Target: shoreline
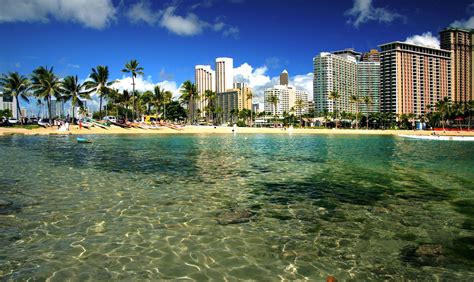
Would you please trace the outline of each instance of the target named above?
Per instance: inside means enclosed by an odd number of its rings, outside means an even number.
[[[392,130],[377,130],[355,129],[300,129],[294,128],[294,130],[278,128],[261,128],[237,127],[234,133],[232,127],[195,126],[186,126],[179,130],[164,127],[159,129],[148,129],[130,128],[126,129],[113,126],[107,129],[94,127],[90,129],[84,129],[79,130],[77,125],[73,125],[70,131],[66,132],[59,131],[55,128],[44,128],[32,129],[16,128],[0,127],[0,136],[19,135],[26,135],[30,136],[43,135],[106,135],[113,134],[117,135],[124,134],[136,135],[163,134],[231,134],[236,133],[245,134],[310,134],[333,135],[392,135],[396,136],[400,134],[417,135],[429,135],[434,131]],[[453,131],[436,131],[437,135],[446,136],[474,136],[474,131],[467,132]]]

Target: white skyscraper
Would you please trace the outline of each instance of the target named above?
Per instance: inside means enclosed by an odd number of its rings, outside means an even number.
[[[195,82],[198,93],[200,97],[198,107],[201,111],[201,115],[204,116],[205,114],[205,109],[207,105],[207,101],[205,95],[206,90],[210,90],[215,92],[215,85],[216,87],[215,78],[215,73],[212,69],[210,65],[195,65]]]
[[[290,113],[293,109],[296,115],[304,114],[308,112],[307,108],[308,102],[308,94],[306,91],[298,90],[297,91],[295,87],[286,85],[277,85],[272,88],[269,88],[264,91],[264,96],[265,102],[264,104],[265,112],[268,112],[274,115],[282,116],[284,112]],[[301,110],[297,109],[296,103],[299,99],[303,100],[303,104]],[[277,100],[276,105],[271,102],[272,96],[276,96]]]
[[[224,92],[228,89],[232,89],[233,85],[233,59],[231,58],[221,57],[223,58],[216,58],[216,92],[219,93]]]

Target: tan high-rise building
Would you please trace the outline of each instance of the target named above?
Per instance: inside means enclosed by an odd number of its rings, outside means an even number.
[[[231,58],[221,57],[223,58],[216,58],[216,92],[219,93],[224,92],[233,87],[233,59]]]
[[[473,65],[474,57],[474,30],[470,30],[458,28],[448,28],[440,31],[440,38],[441,48],[443,49],[452,51],[452,62],[451,66],[452,82],[452,100],[455,102],[463,102],[471,100],[474,100],[474,69]]]
[[[368,52],[364,52],[362,55],[361,60],[363,62],[380,62],[380,54],[377,49],[373,49]]]
[[[284,70],[280,75],[280,85],[288,85],[289,83],[289,76],[287,70]]]
[[[380,45],[381,50],[380,105],[382,112],[390,112],[396,114],[408,114],[412,113],[418,116],[427,112],[427,105],[434,107],[436,102],[445,97],[449,97],[451,93],[451,51],[425,47],[401,42],[393,42]]]
[[[200,96],[199,100],[198,107],[201,111],[201,116],[205,116],[205,110],[208,102],[205,96],[206,89],[215,92],[215,73],[212,69],[210,65],[195,65],[195,82],[198,94]]]
[[[252,106],[252,99],[248,99],[248,95],[253,90],[249,87],[243,83],[234,83],[232,89],[227,89],[227,91],[217,93],[217,107],[222,109],[223,119],[224,122],[229,122],[232,118],[232,111],[247,109],[251,110]]]

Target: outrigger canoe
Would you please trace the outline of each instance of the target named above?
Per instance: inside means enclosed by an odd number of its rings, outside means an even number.
[[[431,135],[405,135],[401,134],[398,136],[405,138],[412,139],[427,140],[431,140],[450,141],[474,141],[474,136],[451,136]]]
[[[78,143],[91,143],[93,142],[85,138],[79,137],[76,138],[76,139]]]

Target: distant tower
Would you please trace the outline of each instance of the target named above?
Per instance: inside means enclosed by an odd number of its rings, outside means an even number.
[[[231,89],[233,86],[233,60],[232,58],[228,58],[222,57],[224,58],[216,58],[216,68],[215,72],[216,78],[216,93],[219,93],[226,92],[227,89]]]
[[[286,69],[280,74],[280,85],[288,85],[289,83],[288,73]]]

